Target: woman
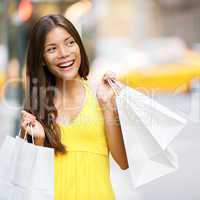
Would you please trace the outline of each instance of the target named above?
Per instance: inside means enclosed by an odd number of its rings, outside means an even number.
[[[115,80],[114,74],[110,73],[105,74],[94,95],[88,83],[87,78],[89,71],[89,65],[86,53],[79,35],[75,28],[67,19],[60,15],[49,15],[41,18],[35,25],[32,31],[28,48],[26,78],[27,76],[27,88],[25,109],[22,111],[21,126],[23,133],[27,128],[30,135],[29,123],[33,126],[34,137],[36,145],[47,146],[55,149],[55,200],[111,200],[115,199],[112,188],[109,175],[109,160],[108,156],[110,151],[115,160],[122,169],[128,169],[128,164],[123,139],[119,123],[117,123],[117,116],[115,101],[115,96],[113,91],[108,84],[108,79]]]

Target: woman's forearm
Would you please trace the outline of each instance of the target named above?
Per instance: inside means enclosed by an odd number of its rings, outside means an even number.
[[[105,128],[107,136],[108,146],[112,155],[114,159],[119,165],[121,169],[126,169],[128,168],[128,164],[125,147],[124,144],[123,137],[119,120],[117,112],[114,110],[105,110],[103,111],[105,126]]]

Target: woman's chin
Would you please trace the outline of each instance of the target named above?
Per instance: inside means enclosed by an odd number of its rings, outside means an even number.
[[[59,81],[59,79],[61,80],[65,80],[65,81],[77,79],[77,78],[81,76],[79,75],[78,71],[79,69],[78,67],[75,67],[71,68],[69,70],[57,69],[53,71],[52,72]]]
[[[60,78],[63,80],[67,81],[74,80],[75,80],[81,76],[78,74],[78,70],[77,72],[63,73]]]

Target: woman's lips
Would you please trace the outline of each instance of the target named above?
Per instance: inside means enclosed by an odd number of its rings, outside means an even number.
[[[63,71],[68,71],[72,69],[74,67],[72,66],[64,68],[59,68]]]
[[[75,61],[76,60],[72,60],[70,61],[64,62],[60,64],[57,65],[61,70],[66,71],[70,70],[72,68]]]

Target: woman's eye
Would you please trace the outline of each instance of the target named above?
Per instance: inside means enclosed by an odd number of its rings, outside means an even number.
[[[52,47],[52,48],[47,49],[47,52],[52,53],[56,50],[56,47]]]
[[[76,42],[74,41],[70,41],[70,44],[74,44]]]
[[[66,42],[66,46],[71,46],[76,42],[74,41],[68,41],[70,42]]]

